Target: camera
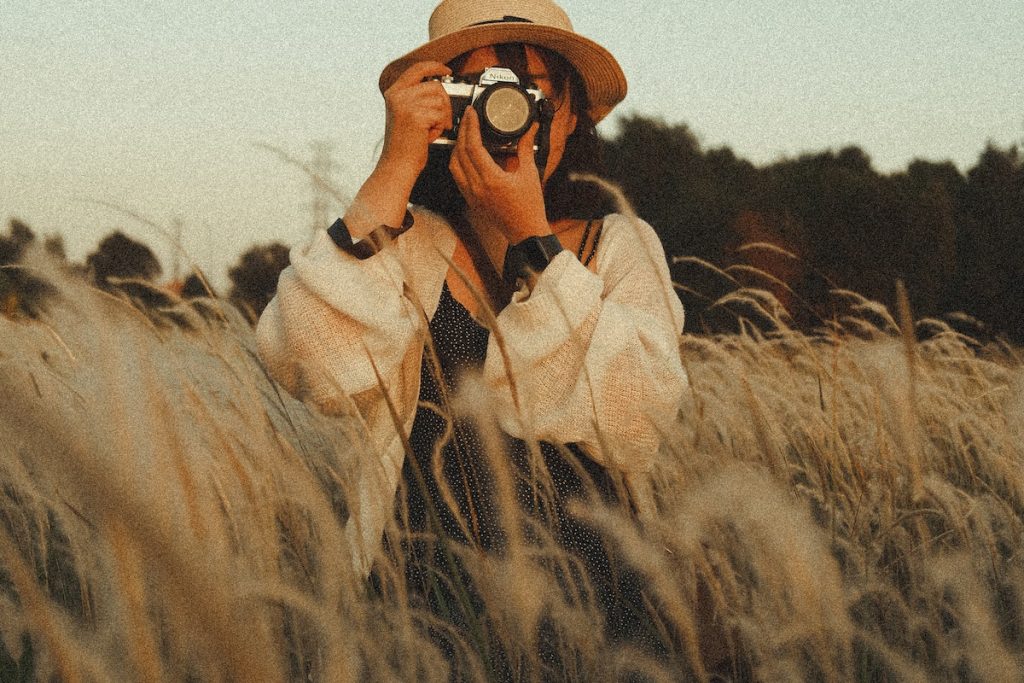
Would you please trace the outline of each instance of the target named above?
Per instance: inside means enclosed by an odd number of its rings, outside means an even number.
[[[448,148],[455,145],[460,123],[467,107],[472,106],[477,111],[483,145],[492,155],[515,154],[519,140],[529,129],[533,122],[543,118],[549,110],[549,104],[540,89],[524,87],[515,73],[510,69],[502,67],[489,67],[482,73],[476,83],[448,75],[439,80],[450,98],[453,117],[453,127],[431,144]]]

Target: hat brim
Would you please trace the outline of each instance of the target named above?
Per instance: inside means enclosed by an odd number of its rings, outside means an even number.
[[[580,74],[590,101],[589,116],[595,123],[604,118],[627,95],[627,82],[623,71],[611,53],[596,43],[573,32],[541,24],[525,23],[501,23],[467,27],[431,41],[388,64],[381,73],[379,84],[381,92],[386,91],[404,71],[417,62],[426,61],[448,62],[462,54],[481,47],[503,43],[523,43],[547,48],[563,56]]]

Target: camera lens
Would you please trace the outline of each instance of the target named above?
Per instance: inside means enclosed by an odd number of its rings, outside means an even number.
[[[533,115],[532,97],[515,86],[495,86],[485,93],[485,98],[481,105],[481,117],[488,127],[497,135],[508,138],[518,137],[524,133],[532,121]]]

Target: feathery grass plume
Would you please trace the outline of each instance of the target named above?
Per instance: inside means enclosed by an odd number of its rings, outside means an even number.
[[[756,278],[765,280],[779,287],[790,294],[795,295],[796,293],[791,286],[784,281],[768,272],[756,267],[745,264],[733,264],[725,267],[724,272],[729,273],[741,273],[751,275]]]
[[[792,260],[799,261],[800,257],[788,250],[776,244],[769,242],[748,242],[737,247],[736,252],[741,253],[749,251],[766,251],[775,254],[784,256]]]

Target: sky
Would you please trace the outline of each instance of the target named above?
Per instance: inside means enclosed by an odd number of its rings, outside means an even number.
[[[383,102],[375,84],[384,64],[423,43],[434,0],[309,2],[185,0],[169,2],[6,0],[0,3],[0,222],[17,216],[40,234],[62,234],[72,258],[83,258],[103,236],[118,228],[152,246],[170,273],[176,255],[182,266],[197,265],[223,287],[227,268],[248,246],[277,240],[292,246],[309,238],[314,194],[307,176],[285,157],[310,161],[316,143],[330,147],[335,164],[331,174],[341,196],[330,208],[332,218],[371,170],[383,136]],[[616,56],[629,80],[630,95],[598,130],[614,136],[618,116],[636,113],[690,126],[706,147],[727,146],[759,165],[802,153],[859,144],[882,172],[901,170],[913,159],[950,160],[966,171],[989,141],[1001,146],[1024,143],[1024,3],[1020,0],[841,0],[648,1],[562,0],[578,32],[598,41]]]

